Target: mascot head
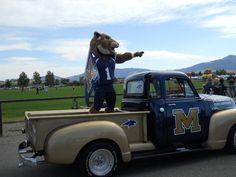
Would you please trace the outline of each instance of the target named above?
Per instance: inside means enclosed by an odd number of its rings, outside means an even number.
[[[103,33],[95,32],[94,31],[94,35],[90,42],[90,49],[94,55],[102,59],[110,57],[115,57],[116,53],[114,49],[119,47],[119,43],[113,39],[108,35]]]

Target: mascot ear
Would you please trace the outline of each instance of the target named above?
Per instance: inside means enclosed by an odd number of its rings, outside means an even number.
[[[94,37],[96,40],[100,40],[101,38],[101,34],[98,32],[94,32]]]

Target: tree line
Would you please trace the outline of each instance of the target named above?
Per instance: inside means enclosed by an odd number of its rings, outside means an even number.
[[[48,86],[51,87],[60,85],[71,86],[82,85],[83,83],[82,78],[80,78],[80,81],[72,81],[72,82],[68,79],[60,79],[60,80],[55,78],[54,73],[50,71],[48,71],[45,77],[45,79],[43,82],[42,78],[38,72],[34,72],[32,82],[30,82],[30,80],[25,72],[21,72],[18,79],[16,80],[17,84],[17,86],[21,88],[22,90],[30,85],[34,86],[35,87],[39,87],[42,85]],[[11,88],[12,86],[13,85],[11,80],[7,79],[5,82],[4,86],[7,88]]]
[[[235,75],[235,73],[233,72],[229,72],[224,69],[215,70],[214,72],[210,69],[206,69],[206,70],[202,72],[203,71],[195,72],[193,71],[189,73],[187,73],[187,75],[192,76],[201,76],[205,74],[209,74],[222,75]]]

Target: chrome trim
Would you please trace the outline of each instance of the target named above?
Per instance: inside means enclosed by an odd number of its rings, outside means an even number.
[[[37,166],[42,164],[46,162],[45,161],[44,156],[38,156],[37,153],[34,152],[30,146],[30,144],[26,139],[25,141],[19,144],[18,151],[18,158],[19,162],[18,165],[19,167],[26,166]]]

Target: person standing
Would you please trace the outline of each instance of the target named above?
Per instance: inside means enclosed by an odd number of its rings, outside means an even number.
[[[220,95],[220,91],[219,78],[214,78],[213,81],[213,85],[212,90],[213,88],[213,94],[218,95]]]
[[[227,88],[224,84],[224,79],[222,78],[221,77],[219,81],[220,81],[219,87],[220,89],[220,95],[224,95],[224,96],[228,95]]]
[[[39,93],[39,87],[37,85],[36,90],[36,95],[40,94]]]
[[[203,93],[206,94],[212,94],[213,88],[212,82],[212,78],[208,78],[206,83],[203,87]]]
[[[229,92],[231,97],[235,97],[236,96],[235,83],[235,77],[232,75],[230,75],[227,79],[229,86]]]

